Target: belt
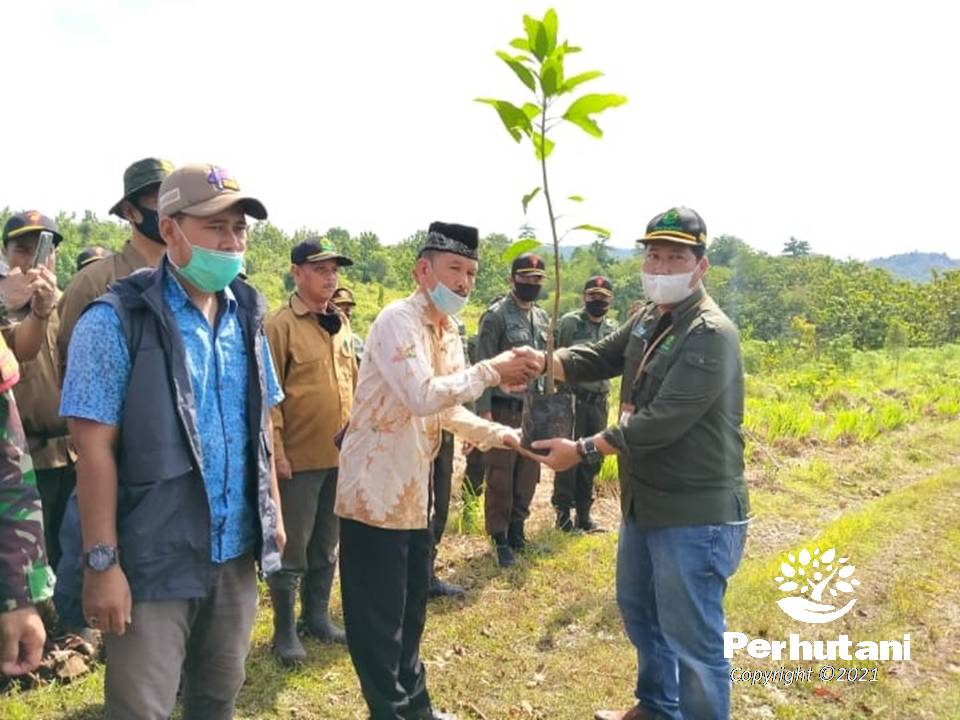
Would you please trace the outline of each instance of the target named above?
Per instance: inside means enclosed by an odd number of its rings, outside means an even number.
[[[588,403],[607,402],[608,398],[608,393],[593,392],[581,389],[574,389],[574,395],[576,396],[577,400]]]

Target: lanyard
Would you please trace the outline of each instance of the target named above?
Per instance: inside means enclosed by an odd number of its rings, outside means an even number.
[[[655,338],[645,353],[641,361],[634,379],[634,386],[638,383],[643,372],[653,352],[664,339],[673,331],[674,327],[673,322]],[[684,313],[684,316],[700,307],[706,301],[706,295]]]
[[[659,334],[652,342],[644,354],[642,358],[634,379],[634,386],[638,383],[643,373],[651,355],[663,340],[670,334],[674,327],[672,323]]]

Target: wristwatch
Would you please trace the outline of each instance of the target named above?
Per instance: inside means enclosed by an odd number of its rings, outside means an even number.
[[[114,565],[118,564],[118,550],[116,547],[103,544],[96,544],[88,551],[83,554],[83,562],[84,566],[98,572],[104,572]]]
[[[590,438],[579,438],[576,443],[577,449],[582,459],[582,462],[588,465],[600,465],[602,462],[602,455],[597,448],[595,442]]]

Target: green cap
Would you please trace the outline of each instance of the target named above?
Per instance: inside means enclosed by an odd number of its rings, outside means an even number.
[[[333,243],[326,237],[310,237],[293,247],[291,251],[291,263],[299,265],[312,262],[320,262],[328,260],[335,260],[338,266],[352,266],[354,262],[337,251]]]
[[[157,158],[145,158],[132,164],[125,170],[123,178],[124,184],[124,193],[122,198],[110,208],[110,213],[120,216],[120,208],[123,201],[130,198],[151,185],[158,185],[174,170],[174,166],[170,161]]]
[[[648,223],[645,235],[636,242],[646,244],[658,241],[664,241],[693,246],[705,247],[707,243],[707,233],[705,224],[702,218],[695,210],[682,206],[678,206],[670,209],[656,216]]]

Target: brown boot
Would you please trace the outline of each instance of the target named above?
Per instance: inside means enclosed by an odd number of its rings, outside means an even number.
[[[595,713],[594,720],[656,720],[656,716],[638,704],[626,710],[600,710]]]

